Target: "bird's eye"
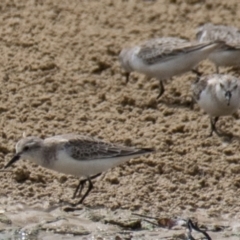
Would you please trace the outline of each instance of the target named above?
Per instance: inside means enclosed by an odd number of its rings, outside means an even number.
[[[234,90],[236,90],[238,87],[238,85],[235,85],[233,89]]]
[[[29,150],[29,146],[25,146],[23,149],[23,151],[28,151]]]

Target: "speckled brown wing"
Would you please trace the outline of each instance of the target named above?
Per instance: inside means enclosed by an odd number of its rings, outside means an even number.
[[[201,93],[207,86],[209,78],[209,76],[202,76],[202,77],[195,79],[197,80],[193,83],[192,87],[193,97],[195,100],[196,101],[198,101],[200,98]]]
[[[149,153],[154,151],[154,150],[150,148],[140,149],[128,147],[121,146],[106,142],[95,138],[78,135],[75,136],[70,137],[68,136],[64,138],[67,140],[62,146],[69,155],[73,158],[77,160],[90,160],[95,159],[93,160],[99,159],[114,158],[144,154]]]
[[[158,39],[152,40],[140,46],[140,49],[137,55],[143,62],[149,65],[162,62],[168,61],[180,54],[185,54],[194,51],[200,50],[205,47],[213,43],[192,43],[182,39],[162,38],[164,39]]]
[[[199,29],[196,34],[196,38],[200,41],[202,42],[207,41],[222,41],[226,43],[226,45],[223,44],[221,47],[222,50],[233,50],[240,49],[240,30],[234,27],[221,25],[206,24],[199,28]]]
[[[240,33],[231,31],[223,31],[216,29],[216,31],[210,32],[210,39],[212,39],[212,41],[221,40],[219,41],[223,41],[227,44],[223,44],[219,49],[224,50],[233,50],[240,49]]]

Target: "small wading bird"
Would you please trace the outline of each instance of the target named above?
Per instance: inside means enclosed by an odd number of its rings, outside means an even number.
[[[216,124],[220,116],[224,116],[231,115],[239,109],[240,105],[240,80],[233,76],[229,75],[215,74],[199,77],[198,77],[196,81],[192,86],[193,96],[194,99],[203,110],[210,116],[211,130],[209,136],[212,136],[213,131],[218,135],[220,135],[216,128]]]
[[[170,37],[164,38],[158,38],[150,40],[138,46],[135,46],[131,48],[126,48],[122,50],[119,56],[119,60],[124,70],[126,71],[127,81],[128,83],[129,74],[133,71],[145,74],[148,77],[153,78],[157,78],[159,81],[159,93],[157,98],[160,98],[164,92],[164,88],[163,81],[171,78],[176,75],[179,75],[192,70],[195,72],[198,72],[194,68],[203,60],[207,58],[210,53],[214,50],[220,47],[223,43],[220,41],[203,43],[193,42],[189,42],[183,39]]]
[[[143,148],[141,149],[130,147],[121,146],[110,143],[94,138],[81,135],[69,134],[64,135],[60,135],[47,138],[43,140],[43,139],[36,137],[23,137],[16,145],[16,154],[7,164],[4,168],[7,168],[17,161],[23,158],[31,161],[43,167],[62,173],[73,175],[77,177],[86,177],[80,181],[74,193],[73,197],[74,199],[79,191],[79,196],[86,182],[90,183],[86,192],[77,204],[82,203],[92,189],[93,185],[91,180],[99,176],[103,172],[111,168],[119,165],[127,161],[132,158],[140,156],[144,154],[152,153],[155,150],[151,148]]]
[[[216,72],[219,73],[219,67],[222,66],[228,67],[229,66],[240,66],[240,30],[232,26],[216,25],[209,23],[208,23],[201,26],[197,29],[196,37],[198,41],[202,43],[212,41],[224,41],[225,43],[220,48],[216,48],[213,52],[210,53],[208,58],[215,64],[216,68]]]

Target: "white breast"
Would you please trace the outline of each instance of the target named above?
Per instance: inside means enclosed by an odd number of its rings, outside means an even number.
[[[229,66],[240,65],[240,50],[224,51],[222,51],[218,50],[220,51],[216,51],[212,52],[209,56],[209,59],[213,62],[218,66]]]
[[[240,105],[240,100],[238,95],[234,94],[231,99],[229,107],[227,104],[227,101],[220,101],[216,98],[212,96],[209,92],[205,91],[203,91],[200,96],[200,98],[198,101],[199,106],[207,113],[211,116],[224,116],[234,114],[232,113],[236,112]]]

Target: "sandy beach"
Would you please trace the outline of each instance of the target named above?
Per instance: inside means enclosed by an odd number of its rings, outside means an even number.
[[[0,2],[0,115],[0,168],[4,167],[14,154],[16,142],[21,138],[23,133],[43,138],[64,133],[75,133],[93,136],[124,145],[142,147],[156,147],[157,153],[131,160],[125,164],[108,171],[94,181],[94,188],[83,206],[92,209],[101,208],[108,211],[127,210],[131,212],[143,213],[152,216],[194,218],[203,223],[214,223],[217,219],[224,222],[230,232],[228,238],[224,238],[224,230],[220,231],[218,239],[239,239],[240,226],[233,228],[232,222],[239,222],[240,202],[240,185],[239,144],[240,140],[239,113],[232,116],[220,118],[218,125],[220,129],[233,135],[232,140],[215,136],[207,138],[210,129],[209,118],[196,104],[191,111],[191,84],[196,78],[194,74],[188,73],[168,81],[166,91],[160,100],[155,100],[158,93],[158,81],[154,79],[146,79],[143,74],[132,73],[128,84],[118,61],[118,55],[122,48],[140,43],[151,38],[169,36],[195,40],[195,30],[201,23],[210,22],[240,27],[240,6],[237,0],[200,1],[196,0],[178,1],[139,1],[135,0],[123,1],[88,1],[80,0],[62,1],[38,0],[10,1],[6,0]],[[28,208],[46,209],[44,203],[49,207],[56,206],[62,202],[75,202],[71,198],[79,179],[44,169],[24,159],[8,169],[13,172],[1,172],[0,206],[10,219],[14,211],[26,212]],[[214,65],[206,60],[199,65],[199,70],[207,74],[215,71]],[[239,76],[239,72],[221,67],[221,72]],[[19,203],[24,204],[25,208],[16,208]],[[74,212],[70,212],[67,216],[72,219]],[[11,225],[3,225],[3,229],[11,228]],[[15,226],[24,226],[13,221]]]

